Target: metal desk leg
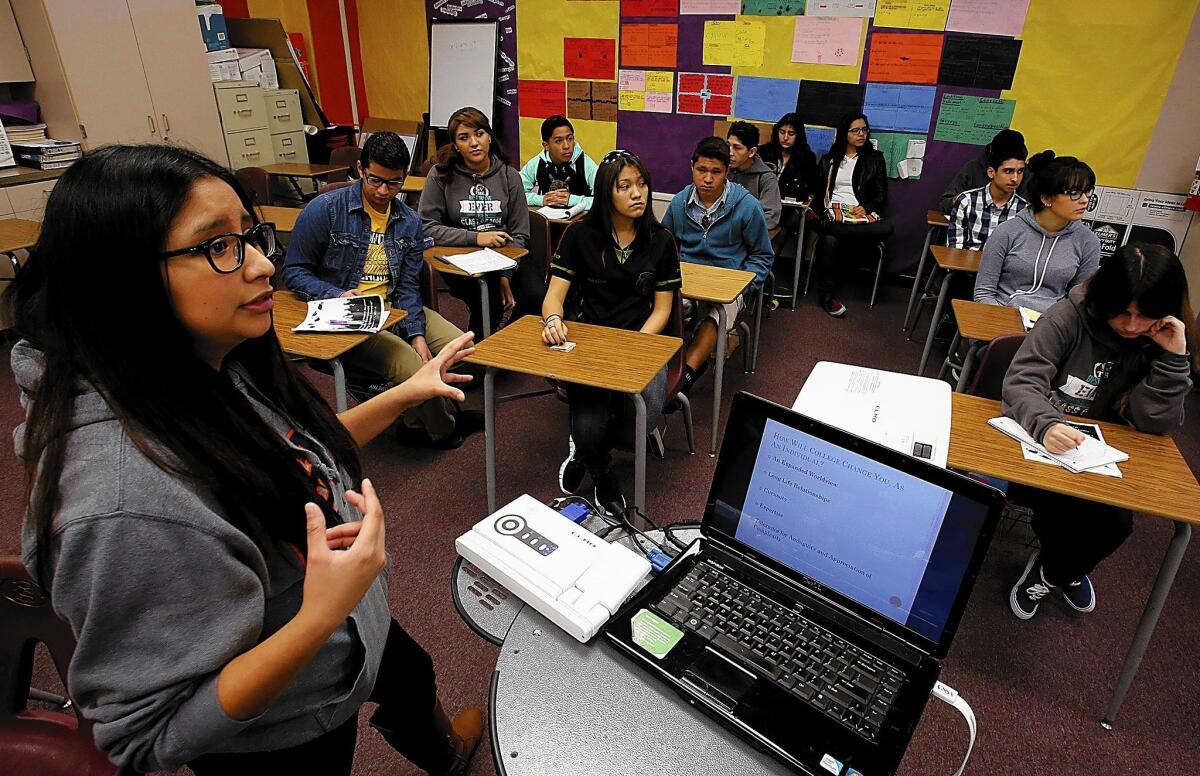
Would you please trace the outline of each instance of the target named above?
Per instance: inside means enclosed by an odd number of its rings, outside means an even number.
[[[485,463],[489,514],[495,512],[497,508],[496,497],[495,411],[495,395],[494,382],[496,370],[491,367],[485,369],[484,380]]]
[[[482,326],[483,330],[481,339],[491,335],[489,287],[486,276],[482,276],[476,279],[479,284],[481,293],[481,306]]]
[[[1191,525],[1176,520],[1174,534],[1169,544],[1155,582],[1126,655],[1120,675],[1101,725],[1106,729],[1112,730],[1118,712],[1126,694],[1136,674],[1144,653],[1150,641],[1158,619],[1184,555],[1191,533]]]
[[[765,283],[760,287],[755,318],[755,323],[753,331],[753,346],[751,351],[750,368],[750,374],[756,371],[757,358],[761,333],[763,307],[767,302],[765,294]]]
[[[791,309],[796,310],[798,302],[799,284],[804,247],[806,220],[806,210],[802,209],[800,213],[801,218],[798,233],[792,289]]]
[[[917,375],[923,376],[928,357],[930,353],[937,328],[943,312],[954,272],[947,272],[943,280],[930,324]]]
[[[338,359],[334,358],[330,362],[335,382],[335,393],[336,411],[339,413],[347,411],[347,396],[345,375],[343,367]]]
[[[975,366],[977,355],[983,348],[983,346],[972,347],[968,341],[968,348],[961,368],[960,375],[955,387],[955,392],[959,393],[963,393],[969,380]]]
[[[927,232],[926,238],[920,256],[908,302],[902,331],[907,331],[910,325],[910,320],[920,284],[920,280],[922,275],[927,255],[929,251],[935,227],[930,226]]]
[[[950,367],[953,355],[959,346],[961,339],[961,333],[956,329],[948,348],[948,351],[938,372],[937,379],[942,380]]]
[[[646,513],[645,500],[646,466],[647,418],[647,409],[643,397],[639,394],[634,394],[633,397],[636,413],[634,449],[635,453],[635,482],[634,505],[644,514]]]
[[[714,401],[712,413],[712,427],[710,453],[710,457],[715,457],[717,443],[724,367],[725,363],[727,317],[724,304],[716,304],[718,315],[718,332],[716,350],[716,373],[714,377]]]

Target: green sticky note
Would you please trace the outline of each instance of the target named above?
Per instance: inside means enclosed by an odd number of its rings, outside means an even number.
[[[641,609],[631,618],[633,642],[658,659],[665,657],[682,638],[683,632],[659,616],[646,609]]]
[[[785,16],[801,15],[805,13],[806,5],[806,0],[742,0],[742,15]]]
[[[934,135],[934,140],[980,145],[989,144],[997,132],[1010,126],[1016,101],[999,98],[988,98],[962,94],[946,93],[942,98]]]

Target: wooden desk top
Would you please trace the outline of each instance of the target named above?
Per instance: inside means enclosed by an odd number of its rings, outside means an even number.
[[[0,221],[0,252],[9,252],[28,248],[35,244],[40,233],[41,224],[36,221],[21,219],[5,219]]]
[[[682,285],[681,293],[683,297],[699,301],[728,304],[734,301],[755,279],[754,273],[747,271],[723,268],[694,262],[681,261]]]
[[[259,206],[258,210],[263,221],[269,221],[275,223],[277,232],[284,233],[289,233],[293,231],[302,208],[274,206]]]
[[[346,169],[346,165],[317,165],[301,163],[277,163],[262,167],[269,175],[280,176],[310,178],[319,178],[331,173],[340,172]]]
[[[274,293],[273,325],[281,347],[286,353],[307,358],[328,360],[336,358],[368,338],[371,334],[311,333],[295,333],[291,330],[303,321],[307,311],[307,303],[290,291],[278,290]],[[406,310],[389,310],[385,329],[406,318]]]
[[[960,334],[966,338],[989,342],[998,337],[1011,334],[1021,334],[1025,332],[1019,311],[1015,308],[979,303],[967,300],[955,299],[951,302]]]
[[[536,315],[523,317],[478,343],[473,355],[464,360],[485,366],[630,394],[641,392],[682,346],[682,340],[678,338],[568,321],[568,338],[578,346],[570,353],[555,351],[541,342],[542,324]]]
[[[783,207],[797,208],[803,210],[808,209],[810,206],[811,200],[802,202],[801,201],[793,200],[781,199],[781,203]]]
[[[939,210],[927,210],[927,223],[929,226],[940,227],[944,228],[949,226],[949,218]]]
[[[1090,473],[1074,474],[1062,468],[1023,459],[1018,442],[987,425],[987,420],[1001,415],[999,402],[955,392],[952,396],[952,424],[948,465],[956,470],[977,472],[1026,485],[1200,526],[1200,486],[1170,437],[1143,433],[1122,425],[1100,422],[1106,442],[1130,455],[1129,460],[1118,464],[1124,477],[1116,478]],[[1096,421],[1079,419],[1089,424]]]
[[[982,252],[973,250],[950,248],[946,246],[933,245],[929,248],[939,267],[944,270],[977,273],[979,269]]]
[[[439,272],[444,274],[465,277],[479,278],[489,273],[479,273],[473,274],[465,272],[456,266],[441,259],[445,257],[473,252],[481,249],[477,247],[461,247],[435,246],[425,250],[423,256],[426,262]],[[530,252],[525,248],[510,246],[493,250],[518,262]]]
[[[418,194],[422,192],[426,178],[421,176],[410,175],[405,178],[400,190],[402,194]]]

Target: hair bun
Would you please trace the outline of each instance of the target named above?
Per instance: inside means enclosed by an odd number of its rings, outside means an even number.
[[[1030,157],[1027,163],[1027,168],[1034,173],[1043,168],[1050,162],[1056,158],[1055,152],[1051,149],[1047,149]]]

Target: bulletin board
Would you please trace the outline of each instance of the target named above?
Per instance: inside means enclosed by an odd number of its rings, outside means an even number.
[[[560,112],[571,118],[582,147],[595,159],[614,147],[635,151],[650,165],[655,191],[673,193],[690,182],[690,154],[697,140],[736,118],[769,124],[787,111],[800,113],[811,148],[819,155],[828,149],[838,117],[862,109],[888,162],[895,236],[889,243],[889,265],[912,264],[925,233],[924,211],[934,206],[953,173],[975,156],[999,129],[1011,126],[1025,133],[1031,153],[1048,148],[1085,159],[1106,186],[1133,187],[1199,0],[1133,4],[1121,0],[1069,4],[1023,0],[489,0],[440,3],[440,9],[474,6],[514,15],[515,56],[515,108],[520,161],[541,151],[540,125],[543,117]]]

